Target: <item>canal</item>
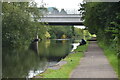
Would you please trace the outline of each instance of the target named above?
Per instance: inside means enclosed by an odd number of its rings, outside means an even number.
[[[49,67],[54,65],[62,59],[64,58],[72,51],[74,42],[73,40],[68,40],[70,39],[63,40],[60,39],[56,40],[50,40],[42,41],[30,44],[29,50],[28,48],[24,49],[23,48],[15,49],[9,49],[3,50],[2,61],[3,59],[2,63],[3,61],[2,68],[3,69],[2,72],[3,78],[23,78],[28,77],[30,78],[38,74],[39,73],[44,72],[44,70],[45,70]]]

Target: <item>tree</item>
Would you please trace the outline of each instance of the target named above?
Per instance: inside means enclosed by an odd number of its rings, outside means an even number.
[[[41,38],[44,38],[45,34],[47,29],[46,29],[47,27],[42,25],[38,22],[39,18],[40,20],[41,14],[38,8],[37,8],[35,3],[33,2],[34,3],[22,2],[24,3],[19,2],[15,3],[15,2],[6,3],[8,2],[3,2],[2,7],[3,14],[2,18],[3,16],[2,31],[3,29],[2,35],[3,47],[19,47],[23,45],[28,45],[31,41],[32,40],[33,40],[36,35],[37,32]]]
[[[45,37],[48,39],[51,37],[49,33],[46,31]]]
[[[76,35],[73,35],[77,38],[81,38],[82,39],[84,35],[83,33],[83,29],[77,28],[75,26],[74,30],[74,34]]]
[[[95,33],[97,35],[97,39],[100,41],[101,41],[105,42],[103,43],[107,45],[111,45],[113,44],[115,39],[117,38],[117,43],[114,43],[118,45],[113,47],[116,49],[119,47],[120,43],[119,44],[120,40],[120,26],[119,28],[120,22],[119,23],[120,19],[120,2],[113,2],[115,3],[109,2],[106,3],[102,2],[87,2],[83,4],[81,4],[82,8],[80,10],[83,16],[84,21],[85,19],[84,24],[87,28],[88,27],[89,32],[93,34]]]
[[[68,36],[65,38],[72,38],[73,34],[72,31],[72,27],[70,26],[50,26],[49,32],[51,36],[51,38],[60,38],[64,35]]]
[[[59,10],[57,8],[53,7],[49,7],[48,10],[50,14],[59,14]]]

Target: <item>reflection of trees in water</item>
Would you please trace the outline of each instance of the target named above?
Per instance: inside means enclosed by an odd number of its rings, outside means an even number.
[[[51,40],[53,41],[49,40],[44,40],[46,41],[42,41],[38,43],[39,42],[35,42],[31,44],[31,49],[37,53],[41,58],[45,57],[46,58],[50,61],[53,60],[54,61],[58,61],[62,59],[60,58],[64,58],[67,54],[68,56],[68,52],[69,53],[71,49],[71,45],[69,44],[72,43],[68,40]]]
[[[2,63],[4,64],[2,64],[3,70],[3,77],[11,77],[16,78],[16,77],[18,78],[25,77],[27,76],[29,71],[31,70],[35,70],[39,68],[39,69],[43,70],[45,65],[47,64],[47,63],[46,59],[38,57],[33,51],[29,50],[22,50],[24,49],[20,50],[22,49],[17,50],[19,49],[10,50],[6,49],[8,50],[4,50],[3,53],[3,59]]]
[[[14,78],[18,77],[16,78],[26,77],[28,74],[30,70],[34,70],[35,71],[39,69],[40,70],[44,70],[44,69],[48,63],[48,61],[58,61],[62,59],[60,58],[63,58],[70,52],[71,48],[70,41],[65,41],[47,40],[48,41],[43,41],[35,43],[32,43],[29,50],[21,49],[23,48],[15,49],[10,49],[6,48],[6,50],[4,47],[3,52],[3,65],[2,63],[3,71],[3,77],[16,77]]]
[[[62,41],[54,40],[52,40],[48,42],[46,41],[47,42],[44,41],[39,43],[39,55],[42,57],[46,57],[49,61],[53,60],[54,61],[58,61],[62,58],[64,58],[67,54],[68,56],[68,52],[69,53],[71,49],[71,45],[69,44],[72,43],[68,40],[64,41],[60,40]],[[47,44],[47,48],[46,46]]]
[[[30,45],[29,49],[33,50],[34,52],[38,54],[39,53],[38,48],[38,41],[36,42],[32,42]]]

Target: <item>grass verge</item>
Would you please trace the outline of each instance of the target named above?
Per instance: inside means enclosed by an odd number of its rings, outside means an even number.
[[[99,45],[103,50],[105,55],[107,58],[109,62],[112,66],[117,75],[118,75],[118,59],[116,54],[118,53],[113,49],[110,47],[106,46],[102,43],[100,41]]]
[[[66,64],[62,66],[61,67],[61,68],[57,70],[48,69],[43,73],[36,76],[42,76],[44,78],[69,78],[70,76],[70,74],[74,68],[78,65],[80,60],[83,56],[84,51],[87,49],[88,43],[87,45],[81,46],[78,47],[75,51],[75,53],[71,54],[70,54],[64,59],[62,60],[67,61],[67,64]]]

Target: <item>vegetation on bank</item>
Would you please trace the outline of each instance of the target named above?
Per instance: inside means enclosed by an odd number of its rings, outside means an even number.
[[[36,76],[39,76],[43,78],[69,78],[70,76],[70,74],[74,68],[78,65],[80,60],[83,56],[84,51],[87,49],[88,45],[87,43],[87,45],[79,46],[75,51],[75,53],[71,54],[70,54],[65,58],[62,60],[67,61],[67,64],[63,65],[60,69],[56,70],[48,69],[43,73]]]
[[[120,66],[120,62],[118,60],[120,60],[120,2],[86,2],[82,4],[81,5],[80,12],[81,12],[83,20],[85,20],[84,23],[84,24],[88,30],[91,34],[96,34],[97,38],[97,40],[100,45],[104,50],[105,54],[108,58],[108,59],[116,72],[117,72],[119,76],[120,74],[120,72],[118,70],[120,69],[119,64]],[[118,56],[118,59],[117,58]]]
[[[106,46],[112,46],[117,52],[116,56],[118,54],[120,54],[120,21],[119,23],[120,19],[120,2],[87,2],[82,4],[81,5],[80,11],[83,17],[82,17],[84,21],[84,24],[91,34],[95,34],[97,35],[97,39],[100,43],[101,40]]]
[[[27,2],[22,2],[24,3],[18,2],[3,2],[2,5],[2,43],[5,43],[3,44],[2,45],[3,49],[5,47],[9,47],[13,48],[18,47],[23,47],[29,44],[30,44],[30,41],[34,39],[37,33],[41,37],[43,37],[43,33],[44,35],[46,31],[46,27],[39,23],[38,20],[39,20],[41,15],[42,15],[38,9],[37,8],[36,3],[32,2],[31,3]],[[24,46],[22,46],[23,44]]]
[[[117,54],[117,51],[112,48],[111,46],[109,47],[105,45],[101,42],[99,42],[99,46],[103,49],[104,53],[109,61],[109,62],[112,66],[117,75],[119,75],[118,72],[119,68],[118,70],[118,58],[116,54]]]

